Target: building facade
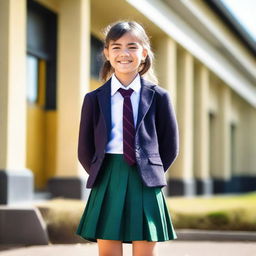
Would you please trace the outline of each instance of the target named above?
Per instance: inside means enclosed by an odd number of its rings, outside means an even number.
[[[60,196],[75,198],[85,198],[89,193],[85,187],[87,175],[78,161],[77,149],[80,114],[84,94],[101,85],[98,74],[101,63],[100,56],[102,48],[102,29],[108,24],[118,20],[131,19],[142,23],[150,36],[155,57],[155,67],[160,85],[169,91],[176,111],[180,133],[180,151],[179,156],[166,174],[168,186],[165,190],[166,195],[208,195],[220,193],[237,193],[256,190],[256,104],[256,51],[255,44],[252,40],[219,2],[214,0],[202,1],[143,0],[139,1],[131,0],[42,0],[0,0],[0,59],[0,110],[0,204],[7,204],[31,199],[40,192],[44,192],[51,197]]]

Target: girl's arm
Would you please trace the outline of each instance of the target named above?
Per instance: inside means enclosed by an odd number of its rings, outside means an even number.
[[[160,100],[157,113],[157,117],[156,128],[158,137],[159,151],[163,164],[164,170],[167,171],[178,155],[179,151],[179,135],[178,126],[174,109],[169,96],[167,92],[163,94]]]
[[[84,98],[83,104],[82,107],[80,125],[79,133],[78,148],[78,158],[80,162],[84,168],[87,173],[89,174],[90,164],[91,166],[91,161],[95,151],[94,139],[93,122],[93,109],[91,99],[89,94],[87,93]]]

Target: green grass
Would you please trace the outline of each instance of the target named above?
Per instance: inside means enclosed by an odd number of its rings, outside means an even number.
[[[192,198],[172,197],[167,199],[169,210],[176,228],[189,228],[200,229],[223,230],[235,230],[256,231],[256,192],[233,196],[216,196],[209,198],[202,197],[200,198]]]
[[[214,230],[233,230],[256,231],[256,192],[233,196],[215,196],[210,198],[200,197],[193,198],[175,197],[166,197],[167,205],[175,228]],[[51,243],[66,243],[85,242],[85,240],[74,234],[84,209],[86,202],[79,200],[58,198],[35,205],[39,208],[46,223]]]

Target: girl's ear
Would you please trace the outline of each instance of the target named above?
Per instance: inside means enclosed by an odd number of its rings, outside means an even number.
[[[148,54],[148,52],[146,48],[143,48],[142,54],[143,58],[144,62]]]
[[[105,56],[108,61],[109,59],[109,53],[107,48],[103,48],[105,49],[103,51]]]

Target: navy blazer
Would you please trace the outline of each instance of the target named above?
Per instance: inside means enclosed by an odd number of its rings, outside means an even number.
[[[165,175],[165,173],[177,157],[179,150],[179,137],[178,126],[174,110],[167,90],[146,80],[141,77],[141,87],[135,138],[135,147],[136,159],[139,173],[145,185],[149,187],[162,187],[167,185]],[[88,188],[92,188],[100,171],[104,158],[106,145],[110,137],[111,125],[111,77],[108,81],[98,88],[90,92],[85,95],[82,107],[78,143],[78,158],[85,170],[89,175],[86,186]]]

